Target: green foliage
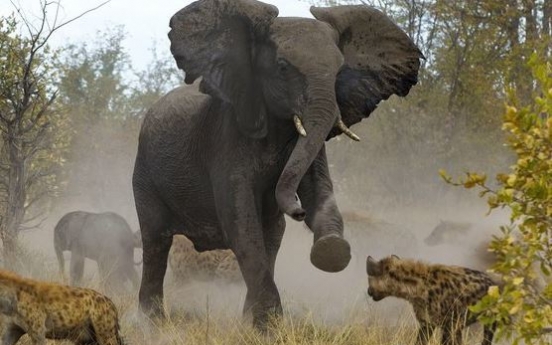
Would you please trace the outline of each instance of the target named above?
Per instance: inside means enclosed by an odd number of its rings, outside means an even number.
[[[130,68],[128,55],[121,46],[126,34],[121,26],[105,32],[98,32],[95,40],[91,43],[70,44],[65,47],[58,67],[60,76],[59,80],[60,100],[65,110],[70,113],[75,125],[88,125],[96,123],[100,119],[114,119],[124,116],[126,111],[128,86],[124,80],[124,73]]]
[[[150,106],[173,87],[183,84],[183,73],[175,66],[173,58],[166,49],[165,54],[160,54],[155,44],[150,50],[151,54],[151,60],[145,70],[136,72],[135,75],[138,81],[131,86],[131,91],[129,99],[130,107],[129,115],[132,116],[142,118],[145,113]]]
[[[71,129],[74,135],[70,145],[68,162],[64,170],[68,177],[67,194],[75,197],[81,205],[90,205],[95,208],[120,210],[122,205],[128,205],[127,195],[130,191],[129,178],[131,174],[141,120],[149,107],[171,88],[179,84],[180,78],[171,56],[160,54],[152,47],[152,61],[143,71],[134,71],[124,45],[126,34],[122,26],[114,29],[98,32],[94,41],[66,45],[57,67],[59,73],[60,107],[71,117]]]
[[[498,188],[493,189],[488,184],[484,175],[468,172],[466,178],[455,183],[443,170],[441,174],[447,182],[467,188],[479,187],[481,196],[486,196],[490,209],[505,208],[510,211],[510,224],[502,228],[503,236],[495,237],[490,246],[490,250],[497,254],[497,261],[492,270],[500,275],[504,283],[503,289],[493,288],[482,302],[474,307],[474,311],[482,312],[482,321],[487,323],[498,322],[500,336],[514,337],[516,343],[521,340],[528,344],[547,344],[542,331],[552,324],[552,286],[550,276],[552,268],[552,95],[552,64],[533,54],[529,62],[535,81],[539,87],[533,102],[527,105],[521,104],[514,92],[510,92],[502,127],[508,134],[507,145],[515,153],[516,161],[510,168],[510,173],[497,175]]]
[[[5,221],[0,225],[1,234],[11,233],[15,235],[21,228],[22,224],[37,216],[47,200],[46,196],[56,196],[60,194],[64,178],[58,173],[64,163],[69,137],[67,130],[68,122],[65,114],[56,110],[56,91],[50,81],[56,78],[54,62],[58,54],[47,46],[47,36],[41,36],[41,32],[26,36],[21,33],[21,26],[13,16],[0,18],[0,70],[2,74],[0,81],[0,217]]]

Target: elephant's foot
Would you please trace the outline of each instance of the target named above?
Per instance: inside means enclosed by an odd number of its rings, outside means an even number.
[[[141,311],[148,317],[152,319],[165,319],[166,315],[164,307],[162,298],[149,298],[144,300],[140,298],[139,306]]]
[[[271,307],[267,310],[263,310],[258,312],[253,312],[253,326],[258,330],[265,334],[270,334],[270,330],[275,328],[278,322],[281,318],[283,314],[282,306],[274,306],[276,307]]]
[[[351,259],[350,246],[348,242],[337,234],[328,234],[318,239],[312,247],[310,258],[313,265],[319,269],[328,272],[338,272],[346,268]]]

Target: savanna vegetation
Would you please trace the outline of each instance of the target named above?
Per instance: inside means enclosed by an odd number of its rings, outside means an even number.
[[[371,118],[352,128],[362,137],[361,143],[337,139],[328,147],[333,175],[341,205],[377,211],[390,215],[419,212],[429,207],[451,208],[472,204],[476,196],[461,192],[439,179],[439,169],[447,182],[470,188],[478,187],[491,208],[508,210],[511,220],[490,247],[499,256],[494,270],[506,282],[503,290],[494,290],[475,308],[483,312],[483,322],[499,321],[499,335],[529,344],[546,343],[552,320],[552,289],[548,277],[552,269],[551,233],[552,83],[552,0],[488,0],[484,1],[398,0],[364,0],[389,14],[415,41],[425,56],[418,84],[405,99],[393,98],[383,103]],[[143,70],[136,70],[124,48],[125,28],[99,29],[95,40],[53,47],[48,44],[49,36],[66,27],[53,19],[57,4],[42,2],[43,16],[36,21],[15,14],[0,18],[0,232],[4,265],[50,280],[52,269],[43,267],[45,260],[17,245],[20,232],[40,227],[47,215],[58,206],[77,203],[99,209],[112,209],[132,199],[130,179],[140,123],[147,108],[166,91],[183,81],[168,51],[168,41],[151,47],[151,63]],[[123,331],[133,343],[238,344],[409,344],[414,333],[410,318],[390,332],[372,315],[353,315],[338,325],[316,322],[307,315],[287,315],[269,340],[234,318],[219,318],[209,314],[208,304],[200,315],[174,313],[166,324],[138,324],[134,317],[135,295],[120,299],[121,312],[125,315]],[[310,1],[320,5],[352,4],[360,1]],[[534,284],[536,276],[544,276],[546,282],[538,287]],[[455,177],[470,171],[461,181]]]

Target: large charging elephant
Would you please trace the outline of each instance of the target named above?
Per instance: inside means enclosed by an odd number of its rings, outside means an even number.
[[[139,298],[142,311],[162,316],[163,282],[173,233],[185,234],[199,251],[226,248],[232,249],[237,257],[247,288],[244,310],[252,312],[255,326],[263,326],[271,312],[281,313],[281,302],[274,278],[274,265],[285,227],[284,213],[298,221],[304,220],[315,235],[310,257],[312,263],[321,270],[332,272],[343,270],[350,260],[350,246],[343,236],[343,222],[334,197],[324,145],[325,140],[342,133],[358,139],[347,127],[367,117],[380,101],[394,94],[405,96],[416,82],[422,54],[405,33],[380,11],[366,6],[311,7],[315,19],[278,17],[277,7],[253,0],[199,0],[180,10],[170,20],[171,51],[178,66],[185,71],[187,86],[176,88],[159,100],[148,112],[142,125],[133,178],[133,188],[143,241],[143,275]]]
[[[60,271],[63,275],[65,270],[63,251],[71,251],[70,268],[70,285],[80,285],[84,271],[85,257],[97,262],[100,275],[107,287],[120,289],[127,280],[137,287],[139,283],[139,277],[135,268],[134,255],[134,247],[141,247],[139,232],[133,233],[130,227],[124,218],[114,212],[94,213],[82,211],[75,211],[66,214],[59,220],[54,229],[54,246],[58,261]]]

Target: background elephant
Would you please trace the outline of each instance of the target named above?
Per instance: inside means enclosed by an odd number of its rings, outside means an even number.
[[[430,247],[440,252],[447,252],[446,259],[452,259],[454,264],[465,265],[478,270],[485,271],[491,269],[497,260],[497,255],[488,249],[494,236],[501,236],[499,229],[499,225],[492,226],[488,225],[484,226],[473,223],[442,220],[440,222],[424,240],[424,243]],[[542,289],[552,281],[552,278],[541,271],[539,262],[532,263],[533,277],[532,282],[537,289]]]
[[[185,82],[193,86],[176,88],[158,101],[146,114],[141,130],[133,178],[133,189],[143,242],[143,274],[139,297],[141,309],[152,315],[162,315],[163,283],[169,251],[174,233],[185,234],[199,251],[230,248],[236,254],[247,288],[244,312],[252,311],[254,324],[263,327],[270,312],[281,313],[281,301],[274,279],[274,265],[285,227],[284,213],[298,221],[304,221],[314,234],[314,243],[311,249],[311,262],[320,269],[330,272],[342,271],[350,261],[350,246],[343,236],[343,221],[337,206],[329,173],[324,141],[343,132],[354,139],[358,139],[347,127],[368,116],[380,101],[394,94],[405,96],[416,82],[422,54],[406,34],[381,12],[366,6],[311,7],[315,19],[278,17],[277,7],[252,0],[199,0],[177,12],[170,20],[171,51],[179,68],[186,72]]]
[[[447,257],[454,260],[453,264],[465,265],[475,269],[484,271],[490,268],[496,262],[496,256],[491,252],[488,249],[493,234],[498,234],[498,225],[496,228],[479,226],[473,223],[445,220],[441,220],[438,225],[434,227],[430,234],[424,240],[424,244],[438,251],[444,250],[448,253]]]
[[[101,213],[92,213],[81,211],[74,211],[63,216],[56,225],[54,231],[54,246],[58,261],[60,272],[65,275],[63,251],[71,251],[70,274],[70,285],[79,285],[83,276],[85,257],[97,261],[100,276],[108,287],[119,288],[128,280],[137,288],[139,280],[134,261],[134,248],[141,246],[139,232],[133,233],[127,222],[120,215],[111,212]]]

